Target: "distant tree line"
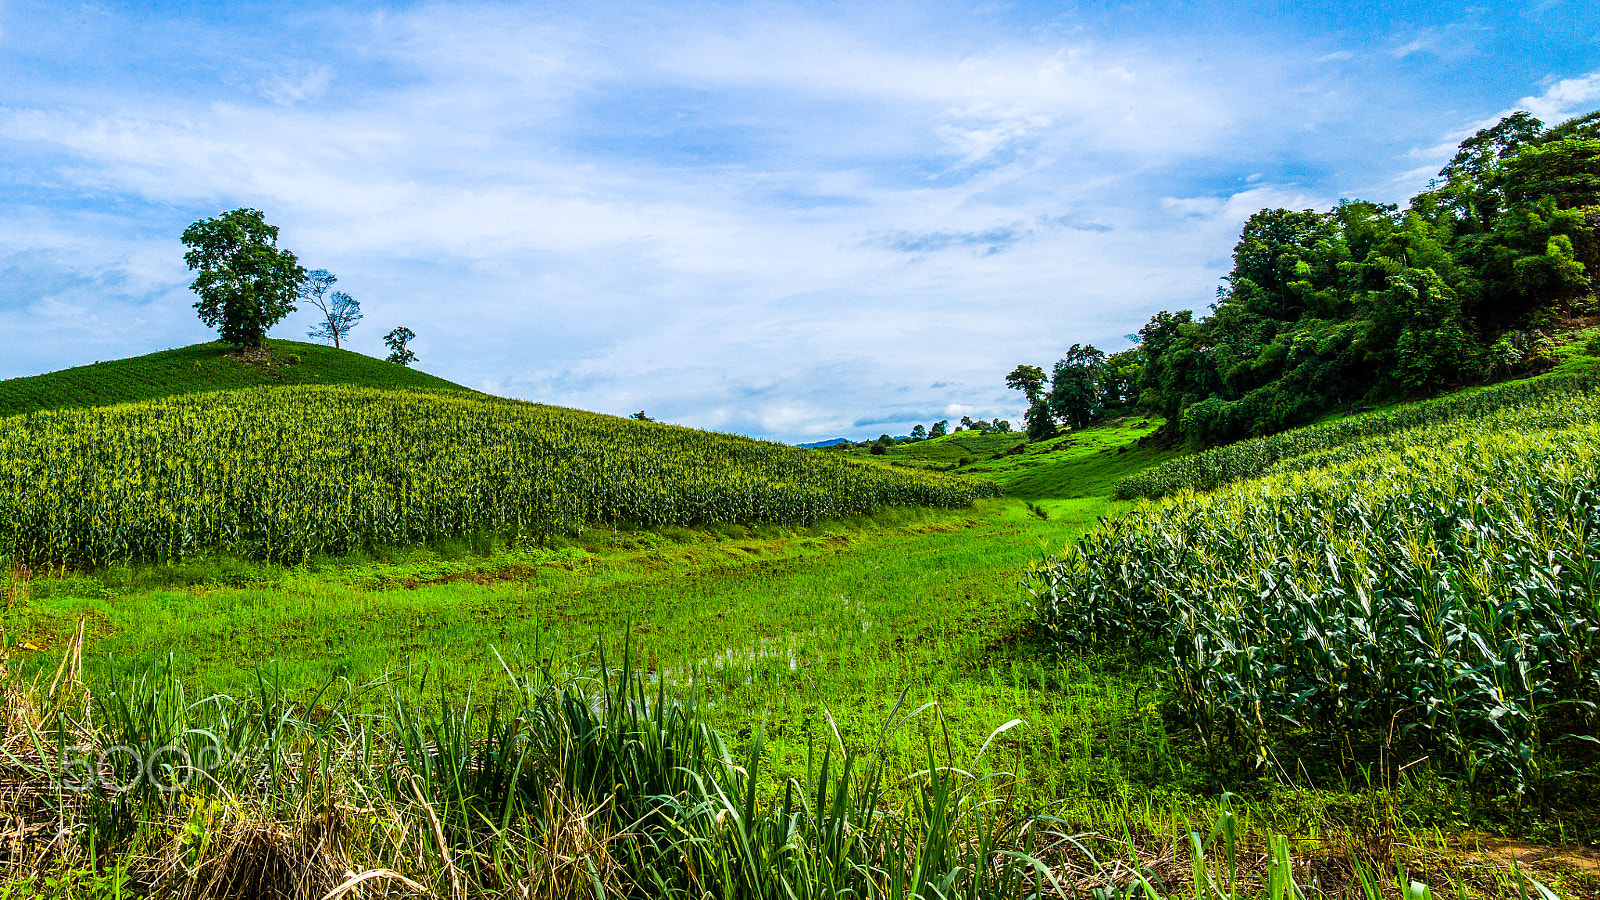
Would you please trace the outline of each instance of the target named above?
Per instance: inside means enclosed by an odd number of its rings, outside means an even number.
[[[1515,113],[1466,140],[1428,188],[1402,209],[1395,205],[1346,200],[1327,212],[1266,209],[1250,217],[1233,252],[1233,265],[1207,317],[1188,310],[1158,312],[1139,332],[1135,348],[1108,356],[1091,345],[1073,345],[1048,375],[1037,366],[1019,365],[1005,382],[1027,395],[1030,439],[1134,411],[1165,417],[1164,435],[1202,446],[1285,430],[1346,404],[1424,395],[1449,387],[1488,380],[1539,365],[1532,332],[1568,316],[1594,312],[1595,274],[1600,268],[1600,115],[1599,111],[1548,128],[1527,112]]]

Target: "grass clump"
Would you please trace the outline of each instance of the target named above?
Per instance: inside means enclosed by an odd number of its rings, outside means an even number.
[[[987,767],[983,751],[960,767],[929,745],[925,771],[886,772],[875,750],[850,751],[839,738],[819,747],[804,779],[765,778],[760,734],[738,755],[701,717],[697,703],[647,683],[630,665],[569,668],[549,658],[503,669],[508,685],[495,703],[429,698],[426,671],[401,672],[382,684],[335,683],[299,701],[264,673],[250,695],[191,697],[170,673],[120,677],[92,696],[75,681],[71,654],[49,687],[8,683],[5,770],[14,785],[7,814],[57,827],[27,828],[5,867],[8,877],[35,878],[116,868],[119,889],[178,897],[323,897],[367,881],[372,889],[407,887],[437,896],[898,897],[1007,898],[1040,894],[1054,879],[1035,855],[1049,838],[1047,823],[1005,803],[1010,778]],[[362,690],[386,694],[382,712],[358,716],[349,701]],[[903,694],[878,740],[935,706],[906,709]]]
[[[1018,802],[1013,777],[993,763],[1016,719],[994,729],[971,757],[961,762],[948,749],[941,706],[898,700],[865,746],[853,747],[833,728],[814,744],[803,776],[769,775],[762,729],[738,748],[705,721],[700,703],[635,670],[629,657],[612,669],[603,657],[572,660],[542,655],[502,666],[503,680],[488,702],[436,695],[430,670],[413,667],[376,683],[333,682],[298,696],[264,670],[243,694],[192,696],[171,671],[120,673],[96,692],[79,681],[80,646],[73,646],[53,677],[27,683],[5,676],[0,738],[3,811],[15,825],[0,875],[40,896],[274,897],[301,900],[358,894],[546,898],[625,896],[671,898],[1005,898],[1112,897],[1297,900],[1313,893],[1426,897],[1429,885],[1468,897],[1460,870],[1389,881],[1375,873],[1402,865],[1391,854],[1329,858],[1327,848],[1258,829],[1224,796],[1214,826],[1165,837],[1124,827],[1119,835],[1079,832],[1065,819]],[[891,737],[919,719],[932,725],[918,767],[897,771],[880,752]],[[1517,875],[1474,895],[1507,898],[1539,888]],[[362,712],[359,696],[380,693],[380,709]]]

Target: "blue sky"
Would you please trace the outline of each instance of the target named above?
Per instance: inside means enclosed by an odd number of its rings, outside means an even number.
[[[240,206],[260,208],[307,267],[331,269],[366,311],[351,346],[377,356],[389,327],[411,326],[423,369],[493,393],[789,441],[874,435],[959,416],[1020,418],[1021,404],[1002,377],[1021,361],[1047,367],[1076,341],[1114,350],[1157,309],[1204,308],[1213,298],[1243,220],[1260,207],[1324,208],[1345,197],[1400,203],[1424,186],[1464,136],[1518,107],[1553,122],[1600,107],[1600,18],[1587,3],[1105,3],[43,4],[0,0],[0,379],[208,340],[194,313],[178,235],[189,222]],[[272,334],[302,340],[312,319],[298,312]]]

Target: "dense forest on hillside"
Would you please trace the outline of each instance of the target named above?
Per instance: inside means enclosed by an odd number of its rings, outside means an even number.
[[[1428,395],[1441,389],[1540,370],[1543,330],[1594,315],[1594,275],[1600,268],[1600,110],[1549,128],[1528,113],[1517,112],[1466,140],[1435,180],[1406,206],[1346,200],[1329,211],[1269,209],[1250,217],[1234,250],[1232,267],[1208,316],[1162,310],[1140,331],[1136,348],[1110,356],[1077,344],[1055,367],[1046,390],[1043,370],[1021,365],[1007,382],[1030,395],[1029,433],[1047,431],[1055,418],[1073,427],[1135,407],[1167,420],[1165,436],[1204,446],[1282,431],[1348,404]]]

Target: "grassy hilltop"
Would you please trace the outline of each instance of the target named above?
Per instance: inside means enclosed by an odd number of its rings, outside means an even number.
[[[420,371],[349,351],[311,343],[272,339],[265,353],[239,354],[220,342],[199,344],[118,360],[99,362],[39,375],[0,380],[0,417],[43,410],[90,407],[163,398],[177,395],[271,385],[313,384],[468,391],[464,387]]]

